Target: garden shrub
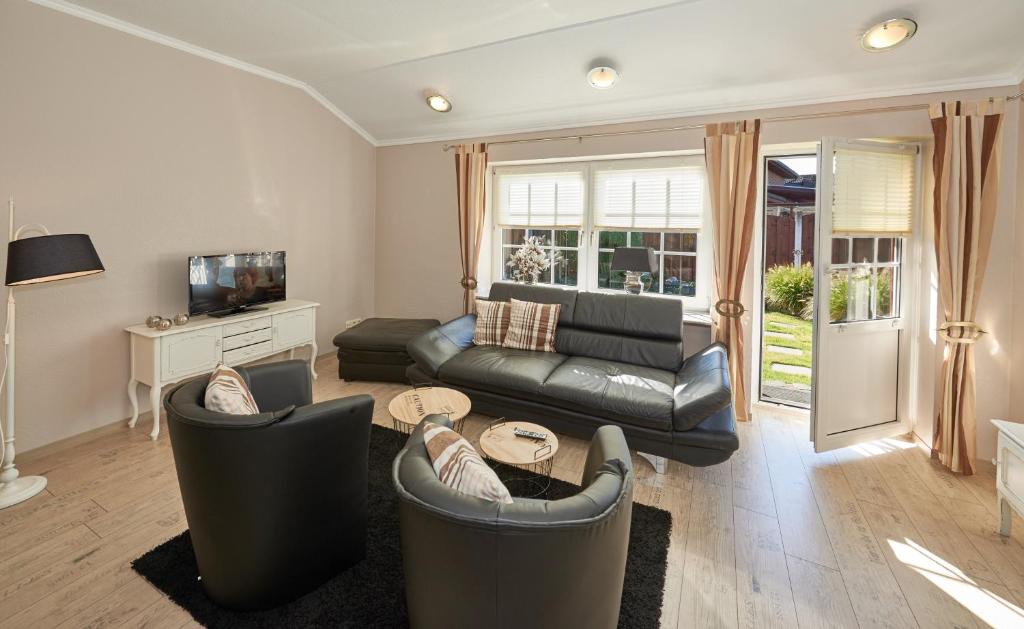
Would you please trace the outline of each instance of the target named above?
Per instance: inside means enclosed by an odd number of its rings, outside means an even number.
[[[765,302],[768,310],[805,318],[804,314],[805,310],[813,308],[813,294],[814,274],[811,264],[806,264],[799,267],[791,266],[774,266],[765,273]]]

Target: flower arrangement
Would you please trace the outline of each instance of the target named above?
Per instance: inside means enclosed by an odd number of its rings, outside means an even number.
[[[541,274],[561,261],[561,257],[556,251],[553,257],[543,249],[544,236],[530,236],[525,238],[523,244],[513,252],[507,264],[511,271],[513,279],[518,282],[535,283]]]

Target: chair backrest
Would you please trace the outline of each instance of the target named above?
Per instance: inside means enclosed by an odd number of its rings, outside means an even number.
[[[425,422],[447,423],[445,418],[431,415],[419,425],[393,463],[393,479],[399,498],[400,525],[410,619],[413,626],[563,627],[567,626],[616,627],[622,591],[632,509],[633,472],[625,439],[619,427],[603,426],[595,435],[585,469],[585,486],[578,495],[560,500],[515,499],[511,505],[471,497],[446,487],[435,475],[423,442],[422,429]],[[554,592],[557,605],[529,606],[529,600],[551,600]]]
[[[585,292],[554,287],[501,282],[493,284],[488,299],[498,301],[517,300],[563,304],[556,335],[556,349],[559,353],[610,360],[674,371],[678,370],[683,360],[683,305],[678,299],[620,293]]]

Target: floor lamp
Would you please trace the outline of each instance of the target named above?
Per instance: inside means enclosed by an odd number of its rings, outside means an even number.
[[[46,478],[42,476],[21,476],[15,465],[14,430],[15,390],[15,287],[85,276],[102,272],[104,268],[88,235],[82,234],[51,234],[46,227],[36,224],[28,224],[15,229],[14,224],[15,208],[13,198],[9,202],[9,238],[5,284],[8,288],[6,325],[4,336],[6,362],[0,380],[6,379],[6,410],[2,432],[3,450],[0,456],[0,509],[15,505],[40,493],[46,486]],[[36,233],[40,236],[22,238],[26,233]]]

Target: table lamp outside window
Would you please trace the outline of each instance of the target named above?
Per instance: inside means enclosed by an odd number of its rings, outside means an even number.
[[[634,294],[641,294],[644,290],[644,286],[641,280],[641,274],[646,273],[654,274],[658,270],[653,249],[648,247],[615,247],[611,263],[611,271],[625,271],[625,279],[623,287],[625,291]]]
[[[14,226],[14,202],[12,198],[9,202],[9,240],[5,283],[8,289],[6,326],[4,336],[6,362],[0,379],[6,378],[6,409],[3,431],[3,452],[0,458],[0,509],[17,504],[40,493],[46,486],[46,478],[41,476],[21,476],[15,465],[14,430],[15,386],[15,287],[78,277],[104,272],[104,268],[88,235],[82,234],[51,234],[46,227],[36,224],[24,225],[16,230]],[[26,233],[36,233],[40,236],[21,238]]]

